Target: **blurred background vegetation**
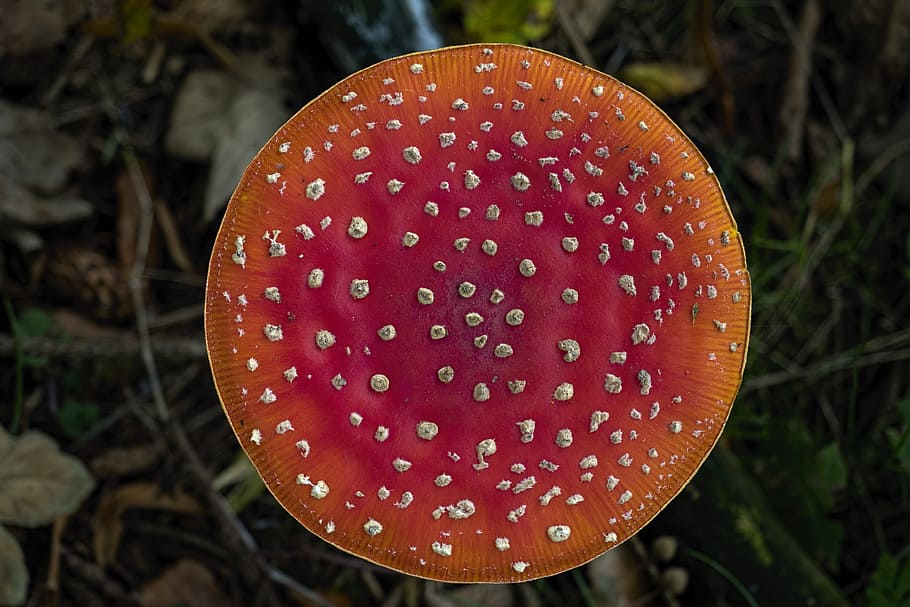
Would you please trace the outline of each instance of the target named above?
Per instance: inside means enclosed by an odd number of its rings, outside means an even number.
[[[848,605],[895,607],[910,605],[910,49],[910,4],[904,0],[439,0],[265,0],[6,0],[0,22],[0,301],[0,604],[189,606],[256,605]],[[240,454],[214,394],[201,338],[204,274],[218,219],[243,167],[271,133],[299,107],[345,75],[390,55],[473,40],[518,42],[552,50],[622,78],[657,101],[708,157],[724,186],[745,240],[754,289],[753,333],[744,384],[721,444],[690,487],[633,541],[576,571],[518,586],[457,587],[405,578],[340,553],[299,528],[267,494]]]

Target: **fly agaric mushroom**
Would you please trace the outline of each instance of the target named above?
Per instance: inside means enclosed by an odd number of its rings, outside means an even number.
[[[310,531],[348,552],[415,576],[455,582],[523,581],[560,572],[590,560],[633,535],[683,489],[719,438],[741,380],[749,331],[751,297],[742,241],[715,175],[687,137],[649,99],[608,76],[548,52],[511,45],[468,45],[390,59],[347,78],[299,111],[266,145],[249,166],[227,208],[209,268],[205,320],[211,365],[224,410],[244,449],[279,502]]]

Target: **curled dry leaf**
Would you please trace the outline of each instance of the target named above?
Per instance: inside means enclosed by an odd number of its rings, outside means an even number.
[[[73,513],[94,487],[94,480],[78,458],[60,452],[58,445],[49,437],[37,431],[31,431],[15,438],[0,427],[0,522],[29,527],[47,525],[57,517]]]
[[[121,486],[115,491],[103,497],[98,507],[93,545],[96,561],[100,566],[105,567],[115,559],[123,531],[122,513],[127,510],[137,508],[163,510],[186,514],[198,514],[202,508],[196,499],[182,492],[165,493],[160,486],[150,483],[134,483]]]
[[[0,605],[19,605],[25,602],[29,577],[22,550],[13,536],[0,525]]]

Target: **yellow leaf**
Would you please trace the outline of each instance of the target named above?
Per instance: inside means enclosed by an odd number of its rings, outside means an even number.
[[[700,90],[707,84],[709,73],[706,67],[696,65],[665,62],[648,63],[641,62],[628,64],[619,74],[620,79],[658,103],[670,101],[690,95]]]

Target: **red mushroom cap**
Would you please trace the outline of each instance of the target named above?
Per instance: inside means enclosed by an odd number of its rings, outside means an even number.
[[[205,320],[211,365],[223,407],[244,448],[278,501],[309,530],[346,551],[415,576],[457,582],[523,581],[559,572],[590,560],[638,531],[684,487],[719,438],[741,380],[749,331],[750,287],[741,238],[713,171],[685,135],[645,97],[610,77],[548,52],[510,45],[471,45],[392,58],[349,77],[300,110],[252,161],[228,206],[209,268]]]

